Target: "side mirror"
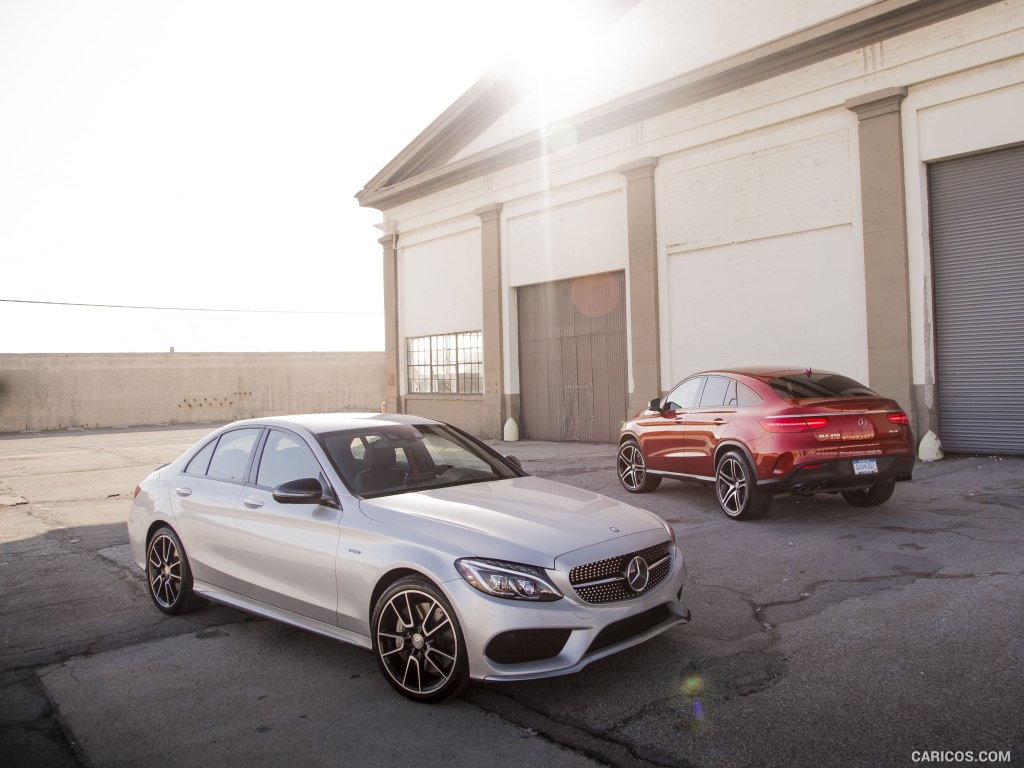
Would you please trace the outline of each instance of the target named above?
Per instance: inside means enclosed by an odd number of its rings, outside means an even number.
[[[520,469],[523,469],[522,463],[520,459],[512,455],[506,456],[507,460]]]
[[[648,409],[653,411],[662,412],[663,410],[661,406],[661,398],[653,398],[649,403]]]
[[[276,487],[273,492],[273,498],[280,503],[287,504],[319,504],[323,502],[324,496],[324,490],[318,478],[304,478],[286,482]]]

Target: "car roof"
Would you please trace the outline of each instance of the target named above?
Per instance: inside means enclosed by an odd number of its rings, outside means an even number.
[[[233,427],[251,425],[279,426],[284,427],[298,427],[314,434],[322,434],[346,430],[371,429],[389,426],[419,424],[440,424],[441,422],[422,417],[402,414],[366,413],[320,413],[318,414],[301,414],[249,419],[235,422],[227,426]]]
[[[703,371],[692,375],[742,375],[764,380],[782,376],[799,375],[804,375],[808,373],[836,375],[833,371],[822,369],[791,366],[747,366],[745,367],[733,367],[725,369]]]

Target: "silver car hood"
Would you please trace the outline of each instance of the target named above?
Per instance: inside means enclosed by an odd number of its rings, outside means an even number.
[[[651,513],[598,494],[536,477],[524,477],[399,494],[361,501],[361,509],[367,517],[402,530],[412,540],[440,542],[469,556],[497,558],[551,568],[556,558],[569,552],[620,537],[661,527],[658,518]]]

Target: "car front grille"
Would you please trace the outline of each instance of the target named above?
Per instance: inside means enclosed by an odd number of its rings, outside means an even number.
[[[570,571],[569,578],[578,596],[587,603],[606,603],[622,601],[638,597],[654,588],[666,578],[671,569],[671,543],[667,541],[652,547],[575,567]],[[630,585],[627,575],[631,562],[638,557],[642,558],[648,570],[648,577],[645,585],[638,589]]]

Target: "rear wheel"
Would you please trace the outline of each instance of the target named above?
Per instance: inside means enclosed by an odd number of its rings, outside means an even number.
[[[764,517],[772,503],[773,497],[758,489],[755,474],[744,456],[739,451],[728,451],[719,458],[716,468],[715,488],[718,501],[721,509],[728,517],[738,520],[754,520]]]
[[[163,612],[170,615],[192,612],[201,608],[207,604],[207,600],[196,595],[193,590],[193,577],[184,548],[174,531],[166,526],[157,530],[150,539],[147,549],[147,580],[151,597],[158,608]]]
[[[377,602],[372,619],[372,638],[373,650],[378,666],[387,680],[399,693],[413,700],[428,703],[438,702],[460,693],[468,682],[468,667],[467,654],[459,622],[449,603],[433,584],[421,578],[409,577],[400,580],[387,589]]]
[[[886,502],[893,494],[895,487],[895,482],[891,481],[874,485],[870,487],[853,491],[846,491],[842,492],[843,498],[850,504],[857,507],[871,507],[880,505]]]
[[[619,450],[617,460],[617,472],[620,483],[626,490],[632,493],[646,493],[654,490],[661,484],[661,477],[647,472],[644,456],[640,445],[634,440],[630,439],[622,443]]]

